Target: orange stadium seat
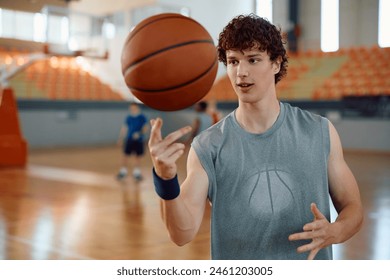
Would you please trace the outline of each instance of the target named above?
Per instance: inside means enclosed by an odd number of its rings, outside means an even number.
[[[39,97],[43,99],[54,100],[87,100],[104,101],[109,100],[113,101],[124,100],[119,93],[112,91],[108,85],[102,83],[98,77],[93,76],[89,73],[83,70],[76,62],[74,58],[53,56],[47,59],[35,62],[21,72],[22,77],[24,77],[22,81],[19,80],[11,81],[11,86],[21,82],[25,84],[23,92],[17,85],[17,96],[24,98],[35,98]],[[31,94],[32,89],[35,89],[35,93]]]

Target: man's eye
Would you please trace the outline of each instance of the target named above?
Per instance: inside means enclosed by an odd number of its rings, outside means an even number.
[[[255,63],[259,61],[259,59],[252,58],[250,60],[249,58],[249,62],[252,64]]]
[[[229,59],[228,64],[230,64],[234,65],[238,63],[236,60],[230,60]]]

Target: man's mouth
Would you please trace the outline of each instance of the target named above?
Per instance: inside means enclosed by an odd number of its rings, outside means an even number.
[[[253,83],[237,83],[236,85],[239,87],[243,88],[247,88],[253,85]]]

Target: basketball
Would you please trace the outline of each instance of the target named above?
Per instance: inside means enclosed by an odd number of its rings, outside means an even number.
[[[209,91],[216,77],[218,67],[217,52],[212,38],[206,29],[196,21],[183,15],[172,13],[166,13],[150,17],[142,21],[130,32],[125,41],[122,52],[121,61],[122,71],[125,82],[131,93],[146,105],[154,109],[162,111],[174,111],[183,109],[193,105],[204,97]]]

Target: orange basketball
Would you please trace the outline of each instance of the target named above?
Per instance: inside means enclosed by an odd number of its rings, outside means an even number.
[[[192,105],[204,97],[209,91],[216,77],[218,65],[216,48],[210,35],[205,28],[193,19],[179,14],[166,13],[150,17],[142,21],[131,31],[126,40],[123,48],[121,60],[123,76],[128,87],[133,94],[147,106],[162,111],[173,111],[183,109]]]

